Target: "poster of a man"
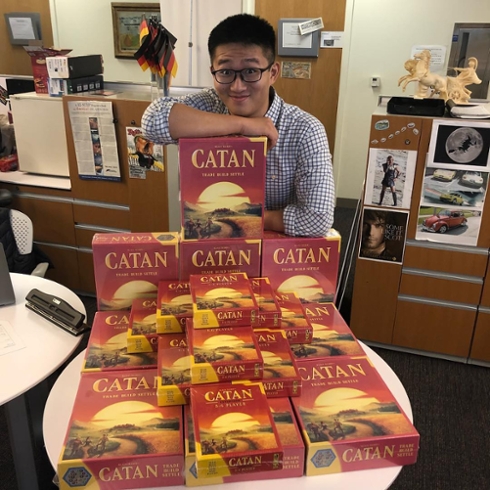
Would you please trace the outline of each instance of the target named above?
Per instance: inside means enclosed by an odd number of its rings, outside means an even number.
[[[143,136],[140,128],[127,127],[128,160],[130,173],[130,178],[135,178],[146,179],[146,171],[164,171],[163,156],[163,149],[162,145],[157,145],[149,141]]]
[[[387,261],[398,263],[402,263],[405,244],[407,223],[408,221],[408,212],[398,211],[387,211],[376,208],[365,208],[363,213],[362,220],[361,235],[359,257],[369,259]]]

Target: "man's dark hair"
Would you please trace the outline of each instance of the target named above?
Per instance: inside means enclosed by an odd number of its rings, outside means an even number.
[[[226,18],[217,25],[211,32],[208,39],[208,51],[212,62],[214,58],[217,47],[223,45],[232,43],[241,44],[245,46],[250,46],[254,45],[262,48],[264,55],[271,64],[275,61],[276,38],[274,29],[270,23],[264,19],[250,14],[238,14]]]
[[[384,211],[379,211],[371,209],[366,209],[364,213],[363,221],[377,221],[381,223],[386,224],[386,212]]]

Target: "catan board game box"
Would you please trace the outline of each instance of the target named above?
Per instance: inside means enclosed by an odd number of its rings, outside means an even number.
[[[181,213],[182,232],[184,239],[200,239],[204,240],[234,238],[262,238],[265,196],[265,178],[267,143],[267,137],[258,137],[228,136],[209,138],[180,138],[179,143]]]
[[[158,381],[157,398],[159,406],[184,405],[189,403],[191,378],[190,373],[190,359],[188,347],[187,338],[184,333],[159,335],[158,342]]]
[[[156,328],[156,320],[157,298],[153,299],[137,299],[133,300],[129,319],[129,323],[127,331],[127,349],[129,353],[150,352],[158,350],[158,336]]]
[[[289,478],[302,476],[304,472],[305,451],[303,442],[290,401],[287,397],[269,399],[269,404],[284,452],[283,459],[283,466],[282,470],[250,473],[210,478],[198,478],[196,470],[195,449],[194,430],[189,406],[184,407],[185,441],[185,485],[190,487],[226,483],[233,483],[274,478]],[[216,451],[221,452],[226,452],[228,448],[228,441],[226,438],[216,443]]]
[[[249,326],[255,324],[258,308],[246,273],[228,273],[226,274],[190,275],[191,292],[193,303],[193,329],[203,328],[231,326]]]
[[[178,280],[178,233],[163,232],[161,233],[96,233],[93,238],[92,243],[98,310],[121,310],[130,308],[134,298],[156,298],[159,280]]]
[[[191,364],[191,384],[218,383],[236,380],[261,380],[263,376],[264,362],[259,348],[257,339],[251,326],[234,326],[204,329],[188,328],[188,339]]]
[[[276,300],[274,292],[268,278],[264,277],[258,277],[249,279],[258,307],[258,313],[256,321],[256,325],[261,328],[273,327],[274,328],[279,328],[281,323],[281,309]]]
[[[330,359],[297,361],[298,369],[302,378],[302,392],[300,396],[291,399],[301,428],[307,449],[306,464],[306,476],[411,464],[416,463],[420,436],[375,368],[367,357],[339,357]]]
[[[288,340],[284,331],[275,329],[255,329],[254,332],[264,363],[263,385],[268,398],[287,397],[298,396],[301,392],[301,381]]]
[[[286,332],[286,335],[290,344],[300,344],[311,343],[313,333],[313,329],[305,314],[300,300],[298,296],[295,292],[284,292],[280,293],[276,292],[275,298],[281,309],[281,324],[280,328]]]
[[[160,281],[158,285],[158,291],[156,315],[156,329],[158,334],[185,332],[185,327],[186,319],[193,316],[192,300],[189,283],[185,281]]]
[[[261,239],[240,239],[236,239],[207,241],[201,240],[181,240],[180,245],[180,280],[189,280],[190,274],[216,274],[236,272],[242,272],[246,273],[248,277],[256,277],[260,276],[261,253]]]
[[[261,382],[241,381],[195,386],[191,386],[191,410],[194,427],[196,470],[197,478],[222,477],[246,474],[259,471],[269,471],[274,472],[283,468],[283,451],[278,432]],[[221,451],[216,448],[219,443]]]
[[[129,323],[129,317],[130,313],[127,311],[106,311],[104,312],[96,312],[87,346],[82,372],[109,371],[132,369],[131,370],[154,368],[154,370],[157,366],[157,352],[135,353],[128,353],[127,348],[127,334]]]
[[[278,292],[296,292],[302,302],[334,302],[338,274],[341,238],[338,232],[332,229],[325,237],[310,238],[288,236],[280,233],[268,231],[264,232],[262,255],[262,276],[268,277],[273,288]]]
[[[333,303],[310,303],[302,305],[306,317],[310,323],[313,330],[312,341],[308,345],[302,344],[294,344],[290,346],[296,359],[318,359],[335,356],[363,356],[365,353],[362,347],[346,323]]]
[[[61,489],[81,488],[107,490],[157,487],[182,485],[184,481],[183,424],[181,407],[158,407],[156,403],[156,370],[141,370],[82,374],[58,464],[58,474]]]

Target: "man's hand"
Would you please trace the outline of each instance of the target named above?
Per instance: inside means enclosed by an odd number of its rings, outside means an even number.
[[[284,210],[266,210],[264,217],[264,229],[284,233],[284,223],[283,216]]]
[[[266,136],[268,140],[268,149],[272,148],[276,145],[278,138],[278,132],[271,119],[267,117],[240,117],[242,126],[240,133],[245,136]]]

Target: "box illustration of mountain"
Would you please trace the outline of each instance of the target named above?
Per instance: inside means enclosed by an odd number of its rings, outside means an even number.
[[[313,333],[313,329],[304,312],[302,304],[297,294],[293,292],[284,292],[280,293],[276,292],[275,297],[276,300],[281,309],[281,329],[285,331],[290,344],[298,344],[311,343]]]
[[[151,368],[156,370],[157,364],[157,352],[139,353],[128,353],[127,348],[127,333],[129,322],[129,311],[105,311],[103,312],[96,312],[87,346],[82,372],[86,372],[147,369]]]
[[[158,340],[158,373],[157,402],[159,406],[184,405],[189,403],[191,378],[190,373],[190,356],[186,334],[182,333],[159,335]]]
[[[410,464],[416,463],[420,436],[378,373],[367,357],[339,357],[319,360],[302,360],[297,362],[303,385],[301,395],[291,399],[302,430],[307,449],[306,476]]]
[[[159,280],[178,280],[178,233],[168,232],[160,233],[95,233],[92,242],[98,311],[130,309],[133,299],[140,298],[156,298]]]
[[[61,489],[81,488],[107,490],[183,485],[184,481],[183,430],[182,407],[158,407],[156,403],[156,369],[147,370],[92,373],[82,374],[58,464],[58,472]]]
[[[189,283],[185,281],[160,281],[158,285],[158,291],[156,315],[156,330],[158,334],[173,333],[180,333],[185,332],[185,322],[187,318],[191,318],[193,313],[192,304],[192,300]]]
[[[260,276],[261,252],[261,239],[228,239],[226,240],[214,240],[210,241],[196,240],[181,240],[180,245],[180,277],[181,281],[189,280],[190,275],[195,274],[216,274],[242,272],[246,273],[248,277],[255,277]]]
[[[232,327],[224,327],[204,329],[188,328],[189,351],[191,355],[191,384],[215,383],[236,380],[261,380],[263,376],[264,363],[256,337],[251,326],[234,326]]]
[[[312,342],[307,345],[303,344],[296,344],[290,346],[296,359],[320,359],[335,356],[362,356],[366,354],[363,349],[333,303],[310,303],[302,305],[306,316],[313,328]]]
[[[301,389],[301,380],[286,334],[283,330],[271,329],[255,329],[254,332],[264,363],[263,385],[268,398],[278,397],[299,396]]]
[[[265,195],[265,178],[267,138],[259,137],[228,136],[212,138],[180,138],[179,143],[181,214],[182,231],[184,239],[189,239],[262,238]]]
[[[194,329],[227,326],[249,326],[255,324],[258,308],[247,275],[243,273],[229,273],[225,274],[190,275],[191,294],[193,301],[193,325]]]
[[[280,307],[275,299],[275,295],[269,280],[267,277],[258,277],[249,279],[258,307],[258,312],[256,324],[260,328],[272,327],[279,328],[282,315]]]
[[[196,472],[198,478],[225,477],[232,475],[241,475],[259,471],[269,471],[273,473],[283,467],[283,451],[278,432],[261,382],[235,381],[230,383],[225,383],[191,386],[191,412],[194,425]]]
[[[295,291],[298,295],[302,302],[333,302],[334,300],[337,283],[339,264],[341,237],[337,231],[331,229],[325,237],[310,238],[302,237],[292,237],[280,233],[268,231],[264,232],[262,255],[262,276],[269,278],[272,286],[277,292],[286,292]]]
[[[129,353],[148,352],[157,351],[158,345],[158,336],[156,328],[156,320],[157,298],[152,299],[137,299],[133,300],[129,319],[129,325],[127,331],[127,349]]]
[[[191,415],[190,406],[184,406],[185,448],[185,485],[191,487],[225,483],[234,483],[267,479],[301,477],[304,472],[304,465],[305,451],[303,442],[290,401],[287,397],[269,399],[269,404],[284,453],[283,458],[284,464],[282,470],[250,473],[220,477],[198,478],[196,471],[195,446],[194,431]],[[227,449],[228,443],[226,439],[216,442],[217,449],[222,451]]]

